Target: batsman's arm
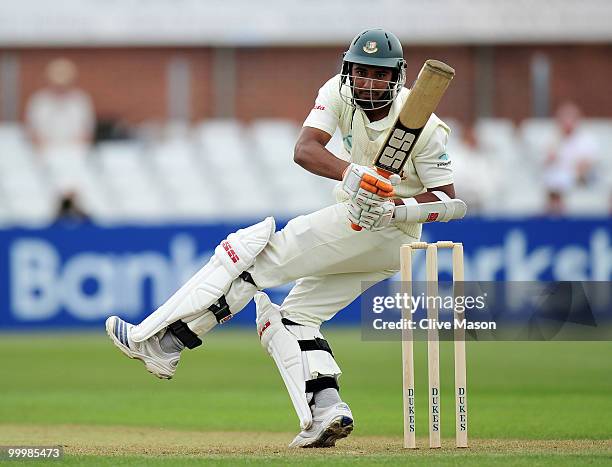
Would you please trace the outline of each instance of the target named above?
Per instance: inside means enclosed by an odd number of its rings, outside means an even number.
[[[413,222],[422,223],[439,221],[444,222],[463,218],[467,211],[467,206],[462,200],[455,198],[454,184],[450,184],[427,189],[427,192],[419,194],[412,198],[400,199],[394,199],[396,206],[394,211],[393,220],[397,222]]]
[[[337,157],[324,147],[332,137],[326,132],[320,129],[304,126],[298,138],[294,152],[294,161],[303,168],[314,174],[343,182],[343,188],[352,198],[360,189],[373,194],[378,201],[382,202],[393,195],[393,184],[386,178],[378,174],[374,168],[359,165],[350,163]]]
[[[341,181],[344,173],[349,163],[337,157],[325,148],[326,144],[331,140],[331,135],[324,131],[313,127],[304,126],[300,133],[294,149],[294,161],[304,169],[314,174],[335,180]]]
[[[325,130],[304,126],[298,138],[294,153],[294,161],[308,171],[317,175],[340,181],[342,189],[348,196],[355,209],[369,208],[378,206],[390,199],[393,194],[393,187],[389,180],[381,176],[372,168],[349,163],[337,157],[327,150],[325,146],[331,137]]]
[[[414,199],[419,203],[423,203],[434,202],[439,201],[439,198],[432,192],[437,191],[441,191],[445,193],[449,198],[453,199],[456,197],[455,193],[454,184],[450,184],[442,186],[428,189],[426,192],[414,196]],[[400,198],[394,198],[394,202],[396,206],[400,206],[405,204],[404,200]]]
[[[418,203],[422,203],[439,201],[439,198],[432,192],[440,191],[446,194],[449,198],[454,199],[456,196],[455,191],[454,184],[449,184],[441,186],[427,189],[427,192],[419,194],[414,197]]]

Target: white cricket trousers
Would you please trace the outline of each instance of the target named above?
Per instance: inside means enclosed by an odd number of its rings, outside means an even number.
[[[297,323],[307,326],[319,326],[349,304],[363,292],[365,283],[376,283],[396,273],[399,269],[399,254],[401,245],[419,240],[392,226],[376,232],[364,230],[357,232],[350,227],[345,203],[339,203],[309,214],[292,219],[283,229],[275,233],[270,242],[257,257],[254,266],[250,271],[255,282],[262,289],[297,281],[281,306],[283,316]]]

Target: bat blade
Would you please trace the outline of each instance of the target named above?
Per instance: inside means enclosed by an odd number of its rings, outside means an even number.
[[[443,96],[455,73],[454,69],[445,63],[435,60],[427,60],[420,71],[402,108],[395,123],[375,159],[374,164],[381,173],[387,176],[394,174],[400,174],[410,158],[422,131]]]

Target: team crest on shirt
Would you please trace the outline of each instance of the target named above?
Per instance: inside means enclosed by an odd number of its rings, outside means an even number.
[[[375,41],[367,41],[365,45],[364,44],[363,49],[365,52],[370,54],[375,53],[378,51],[377,42]]]
[[[437,167],[443,167],[447,166],[451,164],[451,161],[448,154],[446,153],[443,154],[438,157],[438,158],[440,162],[437,163]]]

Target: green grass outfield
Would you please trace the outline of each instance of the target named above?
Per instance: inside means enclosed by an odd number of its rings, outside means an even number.
[[[326,465],[333,464],[391,465],[414,462],[420,465],[541,465],[612,464],[612,342],[468,342],[468,397],[470,449],[453,450],[454,416],[451,344],[442,342],[442,393],[443,450],[426,450],[427,406],[426,343],[416,342],[417,433],[421,449],[410,452],[402,450],[401,356],[399,343],[374,343],[361,341],[358,329],[331,329],[325,332],[344,373],[341,379],[341,393],[355,415],[355,431],[349,439],[340,441],[336,448],[319,450],[290,450],[286,448],[298,429],[298,421],[276,367],[260,346],[255,330],[229,330],[214,332],[198,350],[185,352],[175,379],[161,382],[147,373],[141,363],[124,357],[103,334],[0,334],[1,377],[0,382],[0,445],[64,445],[66,454],[64,461],[52,465],[195,465],[276,464]],[[23,461],[9,465],[29,465]]]

